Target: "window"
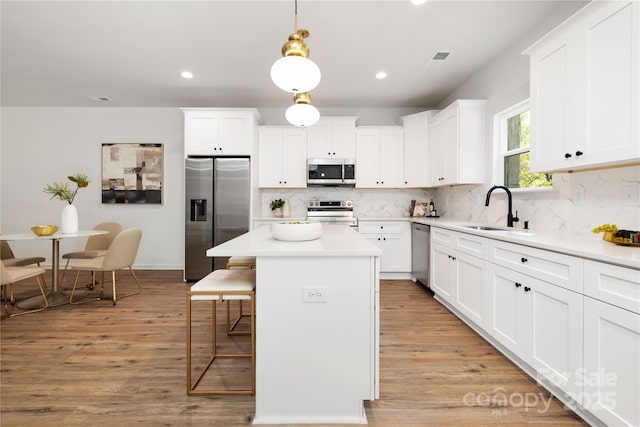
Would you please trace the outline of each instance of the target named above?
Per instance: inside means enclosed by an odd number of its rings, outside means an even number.
[[[496,115],[495,126],[495,132],[497,136],[498,148],[498,166],[496,170],[496,178],[501,177],[503,185],[511,189],[525,189],[545,187],[552,187],[551,175],[543,173],[533,173],[529,171],[530,144],[530,120],[529,101],[527,100],[516,105]]]

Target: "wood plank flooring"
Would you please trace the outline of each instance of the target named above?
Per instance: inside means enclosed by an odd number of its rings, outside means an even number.
[[[53,308],[43,312],[6,319],[1,324],[0,426],[246,426],[251,424],[255,399],[251,396],[198,397],[186,395],[185,352],[185,290],[191,285],[183,283],[181,271],[138,271],[144,289],[142,294],[121,300],[114,308],[109,301]],[[375,426],[585,425],[582,421],[541,388],[417,285],[409,281],[382,281],[381,288],[381,400],[365,403],[369,424]],[[125,271],[119,274],[118,292],[132,288],[130,275]],[[248,377],[248,366],[238,368],[237,386]],[[35,290],[35,283],[17,290],[18,297]],[[201,323],[195,338],[204,342],[205,326]],[[224,312],[220,306],[218,331],[223,331]],[[229,345],[240,343],[242,339],[235,337]],[[206,314],[206,310],[196,309],[196,315]],[[235,377],[225,377],[227,381],[236,382]]]

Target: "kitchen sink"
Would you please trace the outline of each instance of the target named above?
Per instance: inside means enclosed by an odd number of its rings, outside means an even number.
[[[461,227],[477,230],[490,231],[509,231],[501,228],[497,228],[489,226],[475,225],[462,225]]]

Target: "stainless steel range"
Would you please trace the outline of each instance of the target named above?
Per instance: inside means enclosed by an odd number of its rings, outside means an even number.
[[[318,200],[313,199],[308,202],[307,215],[307,221],[313,221],[334,224],[343,224],[357,229],[358,225],[358,220],[353,214],[353,202],[350,200],[336,200],[334,201]]]

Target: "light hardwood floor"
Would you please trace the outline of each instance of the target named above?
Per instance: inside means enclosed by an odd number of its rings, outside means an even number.
[[[39,313],[5,319],[1,324],[1,403],[0,426],[219,426],[250,425],[254,410],[254,397],[248,396],[198,397],[185,395],[185,291],[190,285],[181,282],[181,271],[138,271],[144,289],[142,294],[121,300],[114,308],[109,301],[53,308]],[[585,425],[571,411],[567,410],[547,393],[417,285],[409,281],[383,281],[381,285],[381,400],[365,403],[369,424],[374,426],[547,425]],[[119,276],[118,289],[128,289],[132,284],[129,273],[123,271]],[[204,338],[204,324],[200,324],[196,339]],[[238,373],[246,378],[249,372],[240,366]],[[501,397],[505,397],[507,406],[501,406]],[[26,290],[33,293],[36,282]]]

